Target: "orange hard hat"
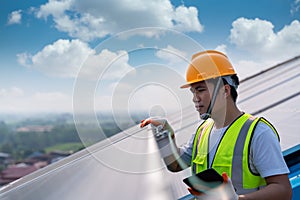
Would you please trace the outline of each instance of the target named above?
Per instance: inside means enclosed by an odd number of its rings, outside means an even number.
[[[192,56],[192,60],[188,67],[186,74],[186,79],[187,83],[184,85],[180,87],[182,88],[186,88],[190,86],[191,84],[202,81],[219,77],[236,74],[235,70],[234,69],[227,56],[219,51],[211,50],[201,52],[197,53]]]

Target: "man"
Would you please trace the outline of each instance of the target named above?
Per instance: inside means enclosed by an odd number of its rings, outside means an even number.
[[[186,77],[187,83],[180,88],[189,88],[193,95],[193,100],[196,109],[200,114],[200,118],[204,120],[190,140],[187,144],[179,148],[176,146],[174,135],[172,129],[166,120],[156,119],[147,119],[142,121],[141,128],[150,123],[153,127],[160,127],[161,131],[167,130],[169,134],[169,141],[177,147],[177,152],[167,154],[163,156],[166,164],[169,170],[175,172],[190,166],[194,175],[209,168],[215,169],[219,174],[223,174],[223,177],[227,185],[233,185],[234,190],[230,196],[231,199],[253,199],[257,200],[262,199],[291,199],[292,191],[288,176],[289,171],[283,158],[279,142],[279,137],[274,127],[265,118],[256,118],[249,114],[243,112],[236,106],[236,100],[238,95],[236,90],[239,84],[238,78],[227,56],[220,52],[212,50],[201,52],[194,54],[191,62],[188,67]],[[161,145],[161,141],[166,141],[167,137],[160,136],[156,138],[159,145],[165,151],[169,148],[165,145]],[[208,194],[202,194],[189,187],[189,191],[196,196],[208,196]],[[214,193],[220,192],[220,190],[214,189]],[[182,159],[187,166],[181,164]],[[179,153],[180,158],[176,157],[176,153]]]

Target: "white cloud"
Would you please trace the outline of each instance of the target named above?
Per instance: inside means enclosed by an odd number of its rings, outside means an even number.
[[[158,105],[168,112],[171,112],[175,110],[179,110],[185,107],[191,103],[191,98],[188,92],[178,89],[178,82],[171,87],[166,87],[166,85],[162,85],[150,82],[144,85],[135,85],[128,83],[120,82],[122,83],[115,83],[113,87],[109,87],[112,89],[111,94],[103,94],[100,90],[95,96],[95,109],[100,110],[112,111],[116,112],[125,111],[134,112],[143,110],[144,111],[150,111],[153,107]]]
[[[185,82],[184,77],[173,68],[172,68],[158,64],[150,64],[137,67],[135,73],[128,74],[119,81],[112,84],[110,88],[104,88],[104,86],[97,88],[97,96],[110,96],[111,100],[109,104],[107,104],[106,109],[121,110],[149,110],[155,105],[160,105],[166,110],[176,110],[185,107],[191,103],[191,99],[189,95],[188,91],[180,89],[180,85]],[[105,101],[97,101],[97,104],[104,106]]]
[[[277,33],[276,43],[275,47],[280,48],[288,48],[286,49],[290,54],[290,52],[294,52],[298,54],[300,53],[299,44],[300,46],[300,23],[298,20],[294,20],[290,25],[285,26],[282,30]]]
[[[180,6],[175,9],[174,18],[175,23],[173,28],[177,30],[185,32],[194,31],[199,31],[199,32],[203,31],[203,27],[200,23],[198,19],[198,12],[197,8],[193,7],[189,7],[189,8],[182,6]]]
[[[174,46],[168,45],[167,47],[156,52],[156,56],[161,59],[164,60],[168,61],[169,64],[176,64],[181,63],[187,59],[187,53],[173,47]]]
[[[17,87],[13,87],[9,88],[0,88],[0,108],[1,112],[62,112],[66,111],[68,112],[72,111],[72,100],[71,96],[58,92],[37,92],[33,94],[30,94],[22,89]]]
[[[52,16],[56,27],[59,31],[67,32],[70,36],[82,39],[88,41],[97,38],[101,38],[107,35],[134,28],[147,27],[159,27],[170,28],[182,31],[194,31],[201,32],[203,28],[199,21],[197,8],[181,6],[174,8],[169,0],[154,0],[150,1],[138,0],[120,0],[100,1],[88,0],[84,1],[74,0],[65,0],[61,1],[55,0],[48,0],[50,1],[40,7],[35,15],[39,18],[48,18],[48,16]]]
[[[227,50],[227,46],[223,44],[218,46],[214,49],[221,52],[222,52],[226,55],[227,55],[226,48]]]
[[[268,67],[272,66],[265,62],[257,62],[249,60],[240,60],[236,63],[233,63],[233,64],[235,67],[235,69],[240,79],[241,80],[245,78],[250,76],[251,75],[260,71],[264,68],[267,67]]]
[[[272,23],[265,20],[261,20],[257,18],[253,20],[244,18],[240,18],[238,19],[232,23],[233,28],[231,29],[230,40],[232,43],[243,49],[250,50],[258,49],[256,50],[258,50],[262,48],[267,49],[269,45],[273,42],[275,37],[275,32],[274,34],[273,29],[274,27]]]
[[[290,11],[291,15],[293,15],[299,11],[300,5],[300,0],[293,0],[295,1],[291,4],[291,8]]]
[[[89,48],[87,44],[82,42],[79,40],[70,40],[72,41],[60,39],[52,44],[46,46],[39,52],[32,56],[26,53],[18,54],[18,59],[19,63],[28,67],[35,69],[44,73],[48,75],[54,76],[65,77],[75,77],[79,69],[83,62],[90,53],[93,53],[93,50]]]
[[[126,51],[120,51],[115,53],[105,49],[98,54],[85,43],[79,40],[64,40],[60,39],[52,44],[46,46],[39,52],[34,55],[31,55],[27,53],[22,53],[17,55],[20,64],[39,71],[50,76],[72,78],[76,78],[80,69],[80,77],[96,80],[103,72],[104,74],[103,79],[115,79],[134,69],[128,64],[129,57]]]
[[[47,111],[61,112],[62,111],[72,111],[72,97],[66,94],[58,92],[48,92],[44,93],[38,92],[33,95],[33,96],[29,98],[30,102],[28,102],[28,105],[34,105],[35,108],[32,108],[32,110]]]
[[[17,54],[17,59],[18,63],[24,66],[28,66],[28,68],[30,64],[29,63],[32,56],[29,54],[25,52],[23,53]]]
[[[126,51],[113,52],[106,49],[97,54],[95,50],[91,49],[87,44],[79,40],[64,40],[60,39],[53,43],[46,46],[39,52],[34,55],[33,56],[27,53],[22,53],[17,55],[19,64],[37,70],[47,75],[56,77],[69,78],[76,78],[78,77],[93,80],[100,78],[104,80],[114,80],[120,78],[125,74],[135,69],[128,64],[129,57]]]
[[[7,24],[11,25],[12,24],[20,24],[21,22],[22,17],[21,13],[22,11],[20,10],[15,11],[11,12],[9,16],[8,15],[8,20]]]
[[[21,89],[17,87],[12,87],[10,88],[0,88],[0,97],[2,98],[11,97],[15,98],[20,97],[24,95],[24,91]]]
[[[57,16],[63,16],[65,11],[71,8],[72,2],[74,1],[70,0],[64,0],[60,1],[54,0],[49,0],[48,3],[45,4],[40,6],[40,9],[37,11],[36,16],[39,18],[46,18],[50,15]]]
[[[94,80],[100,79],[103,80],[115,80],[120,78],[129,72],[134,71],[134,68],[132,67],[128,64],[129,58],[129,57],[126,51],[124,51],[112,52],[106,49],[104,49],[98,54],[93,53],[87,58],[81,68],[81,70],[79,74],[78,73],[78,77],[84,78],[88,78]]]
[[[282,29],[276,33],[273,29],[274,25],[269,21],[263,20],[257,18],[253,20],[244,18],[240,18],[233,22],[231,32],[230,39],[231,43],[235,44],[239,48],[248,52],[250,56],[254,56],[256,58],[261,58],[264,60],[268,60],[276,62],[291,58],[300,54],[300,24],[298,20],[294,20],[290,25],[287,25]]]

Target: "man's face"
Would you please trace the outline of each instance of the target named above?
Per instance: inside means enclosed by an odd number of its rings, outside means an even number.
[[[213,84],[208,82],[202,81],[203,82],[198,82],[191,85],[190,90],[192,92],[193,96],[193,101],[195,105],[196,110],[201,114],[206,113],[210,104],[211,96],[214,86]]]
[[[201,81],[203,82],[198,82],[191,85],[190,89],[193,94],[193,101],[195,105],[196,110],[201,114],[203,114],[207,112],[211,101],[212,96],[215,86],[212,82],[208,81]],[[222,95],[222,91],[224,91],[225,87],[222,83],[221,87],[218,92],[216,97],[214,106],[211,114],[219,114],[225,112],[226,106],[226,102],[225,95]]]

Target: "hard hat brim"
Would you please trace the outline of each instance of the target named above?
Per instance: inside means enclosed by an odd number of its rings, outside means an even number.
[[[182,89],[191,87],[192,84],[204,81],[211,79],[213,79],[221,77],[221,78],[224,77],[234,75],[236,75],[236,73],[231,74],[230,72],[228,75],[220,76],[213,77],[206,79],[196,80],[188,82],[185,84],[179,87],[181,88],[182,88]],[[226,79],[229,84],[235,87],[236,89],[237,87],[237,85],[235,85]]]
[[[206,81],[204,80],[195,80],[197,81],[192,81],[185,84],[179,87],[183,89],[191,87],[192,84],[199,82]]]

